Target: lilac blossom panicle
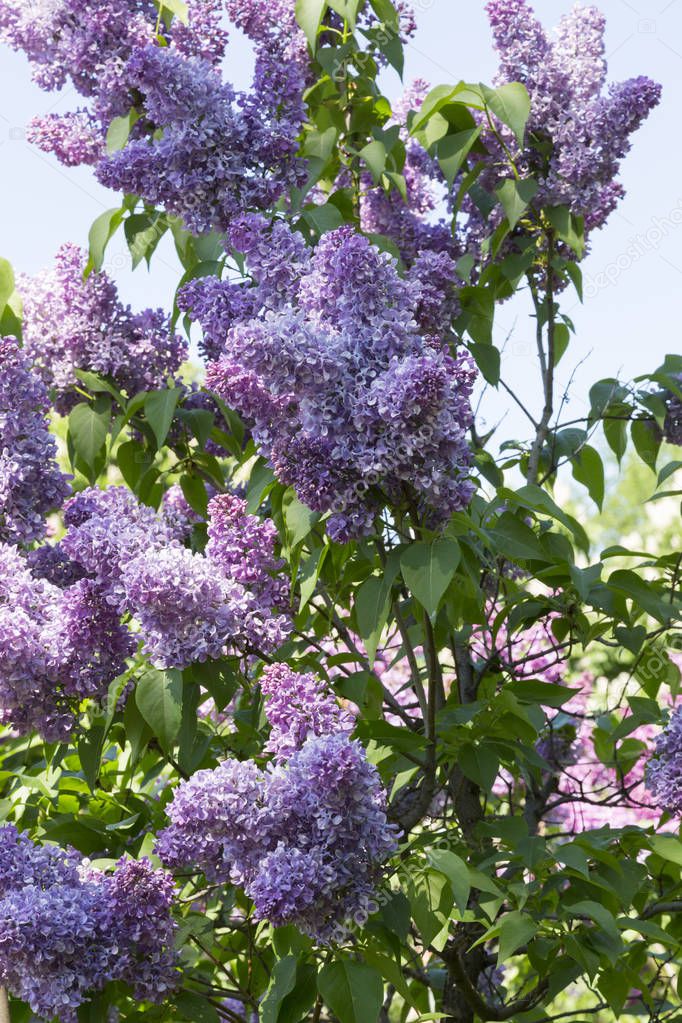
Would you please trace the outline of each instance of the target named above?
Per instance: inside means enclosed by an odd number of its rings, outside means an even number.
[[[33,371],[29,360],[13,338],[0,338],[0,542],[24,544],[44,537],[46,528],[45,520],[48,513],[60,508],[70,491],[66,476],[61,473],[56,462],[56,442],[50,434],[47,416],[49,405],[47,392],[41,380]]]
[[[397,830],[386,821],[386,796],[375,768],[368,763],[363,747],[349,738],[354,724],[353,716],[337,704],[327,687],[311,675],[298,675],[284,664],[266,668],[261,681],[272,731],[266,750],[275,754],[276,764],[264,771],[252,761],[226,761],[213,770],[202,770],[178,786],[168,807],[169,826],[158,835],[157,852],[168,866],[201,869],[210,880],[240,884],[255,904],[257,914],[277,925],[291,923],[324,942],[337,935],[349,918],[370,913],[382,862],[396,850]]]
[[[90,371],[109,379],[130,397],[141,391],[165,387],[187,356],[187,346],[181,338],[170,330],[168,320],[161,310],[147,309],[135,314],[120,302],[114,282],[104,271],[92,272],[84,279],[87,255],[75,245],[65,244],[58,251],[53,268],[33,277],[21,276],[18,283],[24,304],[23,335],[25,349],[42,379],[52,393],[56,410],[64,414],[80,400],[74,388],[79,385],[76,370]]]
[[[282,483],[294,486],[300,499],[315,511],[331,513],[326,527],[333,538],[343,540],[370,531],[377,512],[386,499],[401,502],[408,493],[433,525],[467,505],[474,491],[468,474],[472,458],[466,435],[472,420],[470,397],[475,372],[468,358],[451,355],[444,338],[435,331],[446,327],[436,288],[442,287],[442,304],[452,301],[453,274],[451,262],[438,267],[439,275],[425,284],[416,276],[400,278],[394,259],[348,227],[327,233],[308,257],[283,224],[271,228],[262,217],[250,217],[237,227],[242,247],[256,252],[253,286],[244,285],[256,314],[247,308],[243,319],[231,318],[222,343],[217,333],[226,323],[216,314],[218,285],[194,282],[190,299],[192,318],[207,325],[211,349],[223,353],[208,369],[207,386],[249,421],[254,437]],[[278,264],[278,251],[296,252],[296,275],[292,278],[286,258]],[[232,312],[234,284],[224,283]]]
[[[112,118],[127,114],[131,105],[130,86],[125,73],[127,61],[136,50],[154,41],[158,31],[175,52],[191,57],[196,56],[217,66],[224,54],[227,36],[220,26],[222,4],[217,0],[190,0],[186,25],[175,18],[170,28],[159,17],[157,6],[150,0],[60,0],[35,4],[25,0],[1,0],[0,5],[0,41],[25,54],[32,66],[34,80],[43,90],[54,91],[69,85],[90,105],[72,111],[35,118],[29,126],[29,139],[46,151],[53,152],[64,164],[95,163],[104,156],[106,131]]]
[[[76,723],[78,706],[83,698],[105,698],[110,682],[124,671],[126,660],[136,647],[133,638],[121,624],[116,610],[107,604],[91,580],[81,579],[63,589],[33,575],[26,559],[14,548],[0,545],[0,721],[11,724],[22,733],[37,730],[48,742],[67,739]]]
[[[121,860],[111,875],[96,871],[74,853],[48,845],[36,845],[10,823],[0,828],[0,980],[12,996],[27,1002],[36,1015],[66,1023],[76,1023],[78,1008],[111,981],[121,981],[130,985],[139,1000],[161,1001],[178,985],[174,946],[174,925],[170,912],[173,896],[173,879],[167,872],[154,869],[149,861]]]
[[[204,554],[186,549],[176,521],[163,507],[160,514],[142,504],[125,488],[110,488],[105,491],[92,489],[82,492],[65,505],[66,533],[60,544],[65,553],[88,574],[102,599],[120,614],[128,613],[137,625],[143,649],[157,668],[182,668],[194,662],[223,656],[227,648],[273,650],[283,642],[292,626],[287,608],[287,582],[275,553],[276,530],[273,525],[246,513],[244,501],[231,495],[218,495],[209,503],[209,540]]]
[[[682,816],[682,707],[678,707],[673,713],[668,724],[657,738],[653,757],[649,761],[646,774],[646,785],[657,806],[676,817]]]
[[[577,5],[560,22],[554,38],[548,35],[526,0],[489,0],[486,7],[500,63],[497,84],[521,81],[530,94],[531,112],[526,131],[527,145],[517,157],[517,167],[537,180],[540,188],[532,203],[535,208],[567,204],[573,213],[584,217],[586,233],[602,226],[625,192],[616,179],[620,163],[630,148],[630,138],[659,102],[661,87],[644,76],[607,86],[604,41],[605,20],[596,8]],[[491,149],[491,165],[480,181],[491,191],[499,180],[494,166],[499,156],[494,138],[485,138]],[[532,141],[552,143],[549,159],[532,147]],[[509,132],[506,140],[515,145]]]
[[[277,760],[287,760],[297,750],[301,748],[308,737],[312,735],[351,734],[355,726],[355,717],[349,710],[341,706],[327,685],[311,673],[302,674],[293,671],[287,664],[272,664],[265,668],[260,678],[261,689],[266,698],[265,713],[272,730],[264,750],[273,754]]]

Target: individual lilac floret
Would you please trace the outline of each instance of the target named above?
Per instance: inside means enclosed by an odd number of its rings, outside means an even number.
[[[682,705],[674,711],[668,724],[657,738],[654,755],[648,765],[646,773],[646,784],[656,804],[662,809],[675,816],[682,816]]]
[[[265,668],[260,679],[261,689],[266,697],[265,714],[272,729],[265,750],[275,755],[278,760],[287,759],[304,744],[307,738],[312,735],[351,734],[355,725],[354,715],[340,705],[327,684],[310,673],[302,674],[295,672],[286,664],[274,664]]]
[[[56,462],[56,442],[49,432],[47,414],[49,403],[47,392],[39,377],[33,372],[30,363],[13,338],[0,338],[0,542],[27,543],[45,536],[45,519],[48,514],[62,505],[70,491],[66,476],[61,473]]]
[[[116,610],[103,601],[101,594],[90,580],[81,580],[63,590],[31,574],[27,561],[13,548],[0,545],[0,720],[25,733],[37,730],[47,741],[60,741],[68,738],[76,722],[78,707],[83,698],[105,698],[110,682],[124,671],[126,660],[135,648],[134,638],[121,624]]]
[[[121,981],[130,985],[139,999],[161,1001],[177,984],[176,959],[173,946],[175,928],[170,913],[173,895],[173,879],[166,871],[154,870],[148,860],[119,862],[110,876],[86,866],[74,853],[35,844],[9,824],[0,829],[0,848],[10,861],[9,868],[3,855],[0,870],[0,982],[13,996],[27,1002],[36,1015],[66,1023],[76,1023],[78,1008],[111,981]]]
[[[129,88],[141,96],[145,120],[164,127],[162,137],[131,139],[124,148],[102,159],[96,171],[100,182],[119,191],[134,193],[182,218],[189,230],[198,233],[214,228],[225,229],[242,210],[267,208],[291,187],[302,184],[302,164],[295,159],[303,116],[302,94],[306,85],[299,64],[277,60],[277,54],[264,51],[257,58],[254,94],[239,99],[231,85],[224,82],[209,63],[196,59],[186,59],[169,49],[150,45],[133,53],[123,73]]]
[[[186,344],[170,329],[167,318],[160,310],[148,309],[136,314],[121,303],[114,283],[104,271],[94,272],[83,278],[86,261],[86,254],[75,245],[65,244],[58,251],[54,267],[33,277],[20,277],[19,288],[24,302],[23,337],[25,348],[42,379],[52,392],[56,409],[64,414],[81,399],[74,389],[81,384],[76,375],[76,370],[89,371],[109,379],[130,397],[141,391],[165,387],[169,377],[176,373],[187,354]]]
[[[602,226],[625,192],[616,180],[621,161],[630,149],[630,138],[660,100],[660,86],[644,76],[605,87],[604,18],[595,8],[577,6],[560,21],[555,40],[547,34],[526,0],[489,0],[486,6],[500,62],[497,83],[521,82],[530,94],[531,108],[523,151],[514,154],[519,168],[535,177],[540,186],[532,206],[568,205],[574,214],[584,216],[586,232]],[[482,183],[494,189],[499,172],[494,166],[501,154],[492,138],[485,140],[492,150],[489,172],[484,172]]]
[[[279,275],[283,285],[273,292],[271,273],[265,275],[262,300],[259,270],[253,270],[256,315],[233,323],[228,329],[221,358],[209,366],[206,385],[249,421],[254,437],[283,483],[294,486],[300,499],[314,511],[331,513],[326,529],[340,541],[370,531],[375,515],[387,499],[399,504],[409,499],[434,526],[469,502],[474,490],[468,476],[472,458],[466,435],[472,420],[470,397],[475,373],[468,358],[454,358],[433,327],[446,327],[447,296],[439,313],[436,292],[447,278],[447,289],[454,286],[452,267],[440,267],[433,291],[414,278],[401,279],[394,260],[349,227],[326,234],[308,260],[300,258],[297,284]],[[275,232],[254,217],[241,230],[256,233],[263,241],[244,238],[243,246],[259,252],[265,243],[291,251],[291,242],[281,224]],[[206,286],[212,346],[218,347],[213,315],[217,285]],[[195,282],[192,313],[202,321],[201,282]],[[429,331],[419,329],[417,316]],[[271,252],[269,266],[277,265]]]
[[[397,830],[387,822],[385,794],[376,769],[368,762],[362,746],[343,733],[325,736],[310,736],[291,758],[266,774],[252,762],[227,761],[214,770],[199,772],[178,787],[167,811],[171,823],[159,836],[157,852],[170,866],[199,868],[212,880],[239,883],[255,903],[257,915],[278,925],[291,923],[325,943],[340,935],[347,919],[371,912],[382,862],[396,850]]]

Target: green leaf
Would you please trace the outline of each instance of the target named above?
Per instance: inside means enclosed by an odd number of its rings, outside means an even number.
[[[446,538],[439,538],[431,542],[419,542],[411,544],[401,556],[400,563],[403,579],[413,595],[425,609],[429,615],[435,614],[441,599],[453,578],[461,557],[461,553],[457,540]]]
[[[270,983],[260,1009],[262,1023],[279,1023],[279,1013],[282,1003],[288,994],[293,991],[296,983],[297,959],[294,955],[287,955],[277,961],[273,968]]]
[[[86,275],[93,270],[97,271],[101,270],[106,248],[111,238],[123,221],[124,208],[109,209],[94,220],[89,232],[89,259],[86,268]]]
[[[505,181],[495,190],[506,214],[510,229],[514,228],[523,215],[532,199],[538,191],[538,185],[533,179],[522,180],[510,179]]]
[[[381,976],[377,971],[366,965],[346,959],[341,959],[324,967],[318,977],[318,988],[325,1002],[342,1023],[376,1023],[383,1002],[383,985]]]
[[[137,110],[133,107],[125,115],[113,118],[109,125],[106,137],[106,148],[107,154],[111,154],[122,149],[126,144],[129,138],[132,127],[136,123],[140,116]]]
[[[174,1000],[176,1009],[179,1014],[177,1018],[195,1023],[220,1023],[220,1018],[216,1010],[204,996],[192,992],[181,991]]]
[[[311,49],[315,53],[317,46],[317,36],[328,5],[326,0],[296,0],[295,12],[297,21],[304,33]]]
[[[136,703],[143,717],[165,750],[171,749],[179,731],[182,718],[183,684],[181,672],[175,669],[161,670],[150,668],[141,677],[137,685],[135,695]]]
[[[155,0],[160,12],[168,11],[184,25],[187,25],[189,21],[189,11],[187,3],[182,0]]]
[[[656,854],[667,861],[682,867],[682,841],[676,837],[660,835],[648,836],[648,843],[652,850]]]
[[[575,253],[580,260],[584,254],[585,250],[584,230],[581,218],[574,217],[567,206],[548,207],[545,212],[559,239],[565,242]]]
[[[145,416],[154,433],[159,448],[161,448],[166,440],[181,393],[180,387],[154,392],[147,395],[144,401]]]
[[[655,473],[658,455],[661,445],[661,434],[655,422],[646,420],[634,420],[631,424],[631,435],[635,449],[643,462]]]
[[[354,608],[358,632],[365,647],[370,665],[374,663],[377,649],[381,634],[387,622],[389,606],[389,593],[382,579],[378,576],[372,576],[361,584],[355,594]]]
[[[312,528],[319,518],[319,514],[310,509],[298,499],[293,488],[289,488],[284,494],[282,504],[283,514],[286,530],[287,546],[291,549],[295,547],[305,539],[310,533]]]
[[[443,137],[437,144],[436,151],[439,165],[450,187],[452,186],[468,155],[483,129],[480,126]]]
[[[508,83],[494,90],[482,85],[482,92],[486,103],[491,112],[501,121],[511,129],[515,136],[519,146],[523,146],[526,126],[531,108],[529,95],[527,89],[521,83]]]
[[[457,905],[462,914],[466,911],[471,886],[469,872],[467,865],[459,856],[449,850],[443,849],[433,849],[428,854],[428,858],[433,867],[445,875],[448,879]]]
[[[520,947],[528,942],[535,934],[537,930],[537,924],[528,916],[518,911],[512,911],[504,916],[499,927],[498,965],[512,956]]]
[[[571,460],[572,473],[577,482],[582,483],[587,489],[590,496],[601,511],[603,505],[605,490],[605,475],[603,461],[596,449],[589,445],[584,444]]]
[[[509,559],[534,560],[547,561],[547,555],[534,531],[525,523],[509,512],[504,512],[493,527],[487,531],[497,549]]]
[[[561,684],[547,683],[532,679],[519,679],[510,683],[509,687],[514,696],[522,703],[536,704],[555,708],[559,708],[569,701],[573,696],[580,692],[580,689],[571,689]]]
[[[69,416],[68,425],[69,435],[76,453],[88,469],[93,469],[97,460],[104,448],[111,419],[111,407],[108,399],[104,399],[100,405],[100,399],[95,405],[85,402],[76,405],[72,410]]]
[[[151,258],[161,239],[168,229],[168,222],[164,214],[156,213],[152,215],[144,213],[130,215],[124,222],[124,232],[132,259],[132,268],[135,269],[144,258],[149,267]]]
[[[15,280],[13,270],[11,265],[5,258],[0,258],[0,311],[6,306],[15,291]]]
[[[84,776],[90,789],[94,794],[97,785],[105,736],[105,726],[103,718],[99,718],[78,741],[78,753]]]
[[[373,140],[360,150],[360,156],[367,165],[371,172],[373,177],[374,183],[378,184],[385,170],[387,154],[385,144],[378,140]]]

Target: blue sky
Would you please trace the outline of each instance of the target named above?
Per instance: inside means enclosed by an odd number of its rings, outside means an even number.
[[[564,388],[571,382],[566,407],[567,418],[584,414],[589,384],[600,377],[619,374],[628,378],[655,368],[667,352],[682,352],[679,323],[682,286],[682,175],[680,171],[680,112],[682,95],[682,0],[631,3],[627,0],[603,0],[599,5],[607,18],[607,50],[610,78],[616,80],[646,73],[663,84],[663,103],[639,132],[620,176],[628,195],[605,229],[593,238],[592,253],[584,263],[585,301],[582,306],[570,295],[562,303],[575,319],[578,338],[560,366],[559,383]],[[31,83],[28,64],[22,56],[0,49],[0,162],[3,200],[0,251],[19,270],[32,272],[49,263],[60,243],[66,239],[85,245],[90,222],[104,209],[117,205],[116,195],[97,185],[88,169],[68,169],[25,143],[25,124],[34,114],[74,107],[77,99],[69,90],[59,95],[43,93]],[[414,0],[420,31],[408,47],[405,80],[422,77],[434,85],[461,80],[490,81],[496,67],[482,0]],[[134,306],[168,304],[180,272],[171,245],[159,247],[149,274],[144,266],[131,274],[128,253],[122,239],[115,238],[107,255],[106,269],[117,279],[123,297]],[[531,324],[525,302],[516,300],[502,307],[497,315],[500,338],[510,335],[505,354],[505,377],[524,399],[537,407]],[[228,60],[229,75],[239,84],[249,80],[250,56],[244,41],[234,34]],[[571,0],[544,0],[536,5],[546,25],[552,26],[571,5]],[[481,410],[490,425],[508,406],[501,394],[487,397]],[[512,407],[501,430],[505,435],[525,433],[522,416]],[[393,75],[384,82],[388,96],[397,96],[401,85]]]

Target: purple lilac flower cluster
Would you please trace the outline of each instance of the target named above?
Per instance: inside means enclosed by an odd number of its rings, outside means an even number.
[[[497,83],[523,82],[531,98],[531,112],[527,127],[525,148],[518,155],[518,167],[535,178],[540,186],[532,205],[536,207],[568,205],[574,214],[585,217],[586,233],[603,225],[625,192],[616,179],[621,161],[630,149],[630,138],[660,100],[660,86],[644,76],[607,86],[604,38],[605,20],[596,8],[577,6],[560,21],[554,40],[546,32],[526,0],[489,0],[486,6],[500,62]],[[484,178],[488,189],[494,188],[499,171],[494,168],[500,155],[493,138],[486,139],[492,149],[491,168]]]
[[[113,188],[135,194],[183,218],[192,232],[226,227],[237,211],[267,207],[294,185],[303,184],[304,166],[296,159],[308,69],[305,41],[295,22],[293,2],[263,5],[262,0],[226,4],[227,10],[256,46],[255,76],[250,91],[239,93],[222,80],[220,67],[228,37],[220,25],[223,7],[219,0],[189,0],[186,22],[176,16],[169,25],[152,0],[107,0],[103,5],[89,0],[59,0],[42,11],[24,0],[0,0],[0,40],[26,53],[33,66],[35,79],[44,89],[57,89],[70,82],[87,104],[63,115],[50,114],[31,123],[30,139],[68,165],[94,163],[99,180]],[[138,116],[125,147],[114,153],[106,152],[105,139],[111,119],[126,115],[134,107]]]
[[[61,506],[70,490],[66,477],[59,471],[56,460],[56,443],[49,433],[47,415],[49,404],[46,388],[32,369],[30,363],[13,338],[0,338],[0,543],[28,543],[44,536],[46,515]]]
[[[211,880],[240,884],[255,903],[257,915],[278,925],[292,923],[319,940],[329,942],[349,918],[370,912],[381,863],[396,850],[396,830],[387,822],[385,793],[375,768],[368,763],[362,746],[348,737],[353,723],[341,708],[332,706],[334,697],[308,676],[297,676],[279,666],[264,679],[264,691],[274,694],[266,704],[266,713],[274,728],[270,746],[278,756],[277,765],[263,771],[252,761],[226,761],[214,770],[202,770],[178,787],[167,810],[171,825],[159,834],[157,852],[169,866],[200,868]],[[298,677],[303,683],[294,701],[285,702]],[[316,729],[329,727],[330,734],[317,734]]]
[[[264,750],[273,754],[277,760],[287,760],[303,746],[308,737],[338,734],[351,735],[355,725],[355,717],[348,709],[340,705],[325,683],[311,673],[300,674],[294,671],[286,664],[274,664],[265,669],[260,679],[261,689],[266,697],[265,712],[272,731]]]
[[[139,1000],[161,1001],[177,984],[173,921],[170,913],[173,896],[173,879],[166,871],[154,869],[149,861],[121,860],[110,875],[93,870],[74,853],[48,845],[37,845],[11,825],[0,827],[0,983],[14,996],[28,1003],[35,1014],[64,1023],[76,1023],[78,1007],[112,980],[130,984]]]
[[[48,740],[66,739],[73,729],[79,704],[85,698],[105,698],[110,682],[122,673],[139,640],[145,653],[158,668],[183,667],[198,660],[221,657],[227,648],[271,650],[282,643],[291,627],[287,609],[287,583],[274,552],[275,527],[247,514],[244,502],[228,494],[215,497],[209,505],[209,543],[205,555],[184,548],[175,523],[142,504],[125,488],[88,489],[65,503],[66,533],[58,545],[40,548],[26,557],[10,546],[0,545],[0,719],[25,733],[35,728]],[[137,631],[131,632],[124,620],[133,622]]]
[[[79,399],[73,388],[78,385],[76,370],[91,371],[109,379],[130,396],[140,391],[164,387],[169,377],[176,373],[187,354],[186,343],[169,328],[168,320],[161,310],[147,309],[137,314],[121,303],[114,283],[105,272],[93,272],[84,280],[86,256],[76,245],[65,244],[58,251],[54,267],[33,277],[20,277],[19,287],[24,303],[23,338],[26,352],[44,382],[51,390],[56,410],[65,414]]]
[[[242,286],[243,298],[237,298],[239,285],[201,279],[187,288],[179,301],[204,326],[205,349],[220,357],[208,366],[207,386],[249,421],[255,438],[282,483],[294,486],[301,500],[317,512],[331,512],[327,527],[331,536],[341,540],[369,531],[378,510],[387,499],[399,504],[408,496],[434,524],[468,504],[474,490],[468,476],[472,458],[465,434],[472,421],[470,398],[475,373],[468,358],[451,356],[446,338],[433,330],[446,327],[436,291],[442,285],[441,302],[447,307],[455,276],[452,261],[424,284],[420,272],[401,279],[394,259],[348,227],[326,234],[313,252],[306,251],[301,239],[280,222],[270,227],[263,217],[249,216],[239,221],[229,240],[245,254],[256,286]]]
[[[646,775],[646,785],[657,806],[676,816],[682,815],[682,707],[678,707],[673,713],[668,724],[656,740],[654,754],[648,765]]]
[[[143,649],[157,668],[183,667],[195,661],[223,656],[226,646],[250,646],[269,651],[282,643],[290,626],[286,610],[286,581],[274,552],[276,533],[274,526],[247,514],[245,502],[231,495],[218,495],[209,503],[209,541],[205,554],[194,553],[180,544],[176,529],[150,508],[140,505],[126,489],[112,488],[106,491],[87,490],[66,504],[65,519],[68,529],[62,544],[67,555],[90,574],[108,602],[138,622]]]
[[[126,659],[135,649],[134,639],[120,623],[118,613],[107,603],[91,580],[82,579],[62,589],[43,578],[34,576],[25,557],[12,547],[0,545],[0,720],[26,733],[36,728],[49,742],[67,739],[74,726],[74,710],[85,697],[105,697],[110,682],[124,670]]]
[[[186,25],[175,19],[170,31],[152,0],[57,0],[53,3],[36,4],[21,0],[3,0],[0,4],[0,40],[27,55],[33,69],[33,78],[41,88],[52,91],[70,84],[88,105],[71,112],[33,119],[28,136],[42,148],[55,153],[67,165],[94,163],[105,154],[104,137],[111,118],[126,114],[132,104],[130,87],[125,75],[126,63],[132,53],[158,38],[178,52],[188,56],[197,56],[216,64],[223,57],[227,36],[220,27],[221,5],[218,0],[190,0]]]

